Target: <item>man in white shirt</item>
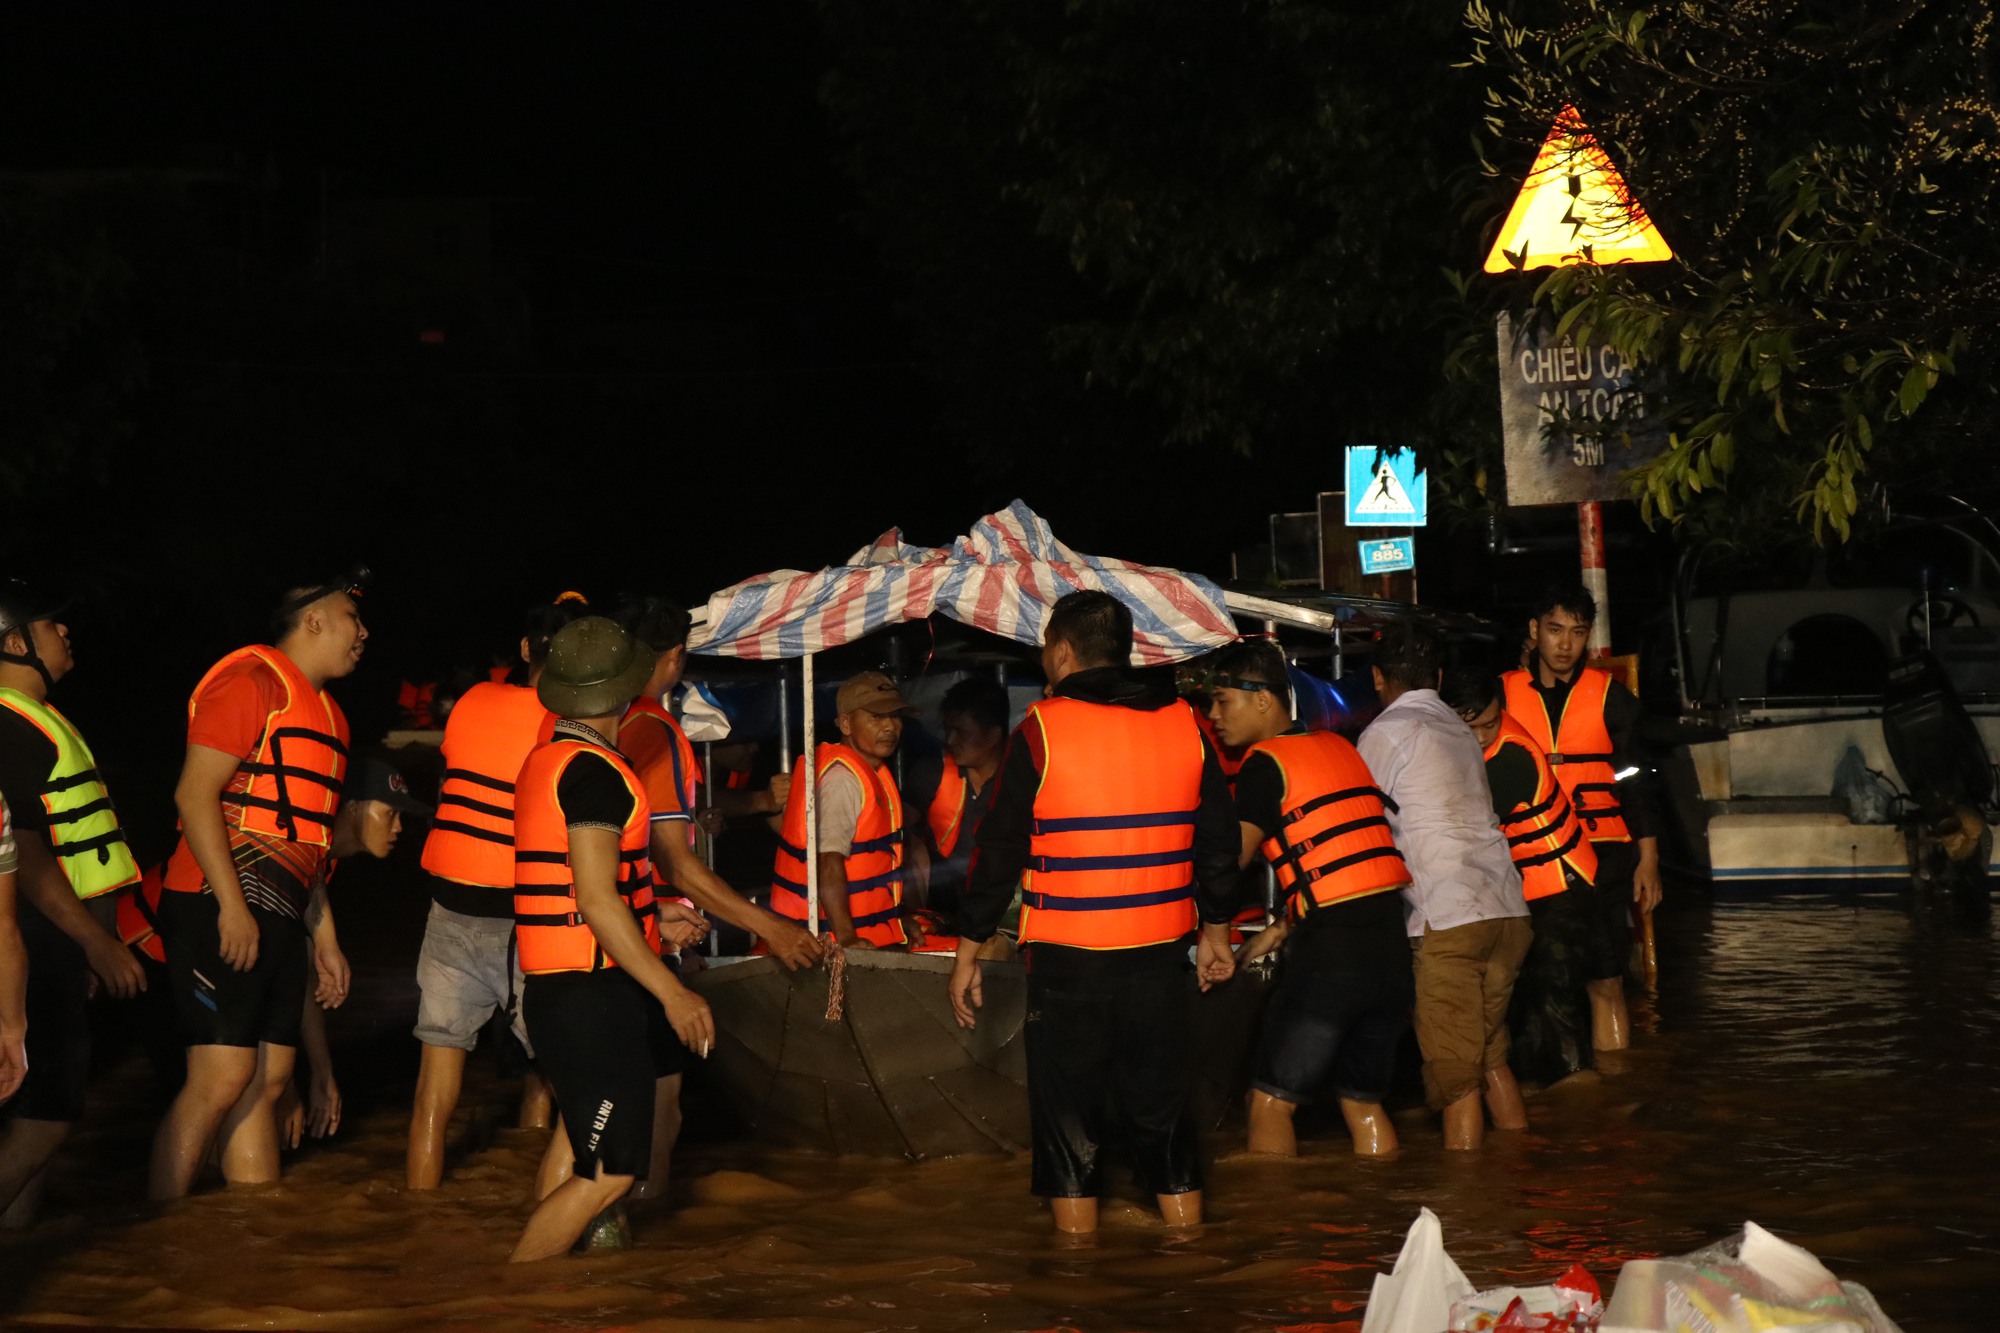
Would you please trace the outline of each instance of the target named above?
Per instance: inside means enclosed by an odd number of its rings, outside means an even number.
[[[1357,747],[1387,797],[1390,825],[1413,881],[1403,891],[1415,963],[1417,1031],[1429,1104],[1443,1113],[1447,1149],[1480,1148],[1485,1131],[1482,1092],[1498,1129],[1526,1129],[1525,1109],[1508,1063],[1507,1011],[1513,985],[1533,937],[1521,881],[1493,812],[1481,746],[1437,692],[1444,654],[1438,635],[1421,625],[1390,625],[1378,642],[1372,674],[1385,709],[1360,736]]]

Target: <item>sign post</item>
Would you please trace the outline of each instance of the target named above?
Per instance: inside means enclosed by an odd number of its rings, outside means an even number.
[[[1427,525],[1427,474],[1420,470],[1414,450],[1406,447],[1350,446],[1346,450],[1344,518],[1347,527],[1411,529]],[[1409,572],[1411,579],[1411,602],[1417,601],[1413,536],[1362,542],[1358,546],[1362,576],[1381,575],[1383,600],[1393,600],[1393,572]]]

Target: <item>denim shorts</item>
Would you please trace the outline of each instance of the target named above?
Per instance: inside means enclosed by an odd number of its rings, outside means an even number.
[[[414,1035],[426,1045],[471,1050],[495,1011],[506,1013],[517,1036],[527,1045],[518,1002],[522,980],[514,945],[514,923],[511,918],[480,917],[457,913],[433,902],[416,970],[421,999]]]

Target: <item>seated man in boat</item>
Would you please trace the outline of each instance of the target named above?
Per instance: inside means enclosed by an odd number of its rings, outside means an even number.
[[[819,910],[824,926],[844,948],[883,948],[907,946],[917,938],[903,903],[904,815],[899,788],[887,764],[901,740],[903,719],[915,713],[886,673],[867,670],[845,681],[836,696],[836,723],[843,740],[816,746],[816,804]],[[772,909],[800,923],[807,919],[805,786],[795,781],[787,800],[774,868]]]
[[[995,680],[976,676],[954,683],[941,703],[945,751],[934,789],[917,788],[914,807],[927,812],[924,828],[929,867],[923,906],[941,925],[941,933],[956,935],[958,910],[978,827],[988,809],[1007,741],[1010,706],[1006,688]]]
[[[1485,1135],[1482,1092],[1497,1129],[1526,1129],[1526,1114],[1508,1059],[1507,1013],[1516,976],[1531,943],[1532,930],[1518,872],[1493,812],[1481,748],[1464,723],[1438,696],[1443,646],[1437,634],[1420,624],[1388,625],[1377,643],[1372,672],[1384,709],[1362,733],[1357,748],[1384,795],[1391,828],[1412,880],[1404,892],[1416,983],[1415,1020],[1428,1103],[1443,1114],[1447,1149],[1477,1150]]]
[[[1505,709],[1541,745],[1598,858],[1595,898],[1609,932],[1623,941],[1614,970],[1592,980],[1593,1044],[1598,1051],[1626,1048],[1630,1040],[1624,981],[1631,949],[1631,908],[1649,915],[1660,902],[1662,891],[1652,770],[1639,735],[1640,705],[1631,691],[1604,668],[1585,665],[1597,608],[1592,594],[1580,585],[1555,584],[1543,592],[1527,625],[1533,651],[1527,669],[1509,671],[1502,677]]]
[[[1521,877],[1535,935],[1510,1004],[1511,1064],[1522,1077],[1546,1085],[1592,1065],[1590,980],[1622,966],[1623,943],[1607,930],[1592,887],[1598,860],[1539,743],[1502,708],[1500,682],[1487,670],[1456,670],[1447,677],[1442,698],[1467,722],[1483,749],[1492,805]]]
[[[610,619],[592,616],[570,623],[553,637],[536,695],[556,719],[551,738],[535,746],[518,775],[514,791],[515,930],[523,981],[522,1010],[527,1032],[562,1113],[567,1151],[537,1177],[538,1204],[511,1258],[515,1263],[545,1258],[568,1251],[595,1217],[621,1200],[648,1171],[659,1084],[681,1072],[689,1050],[705,1057],[715,1040],[708,1004],[684,986],[660,957],[649,852],[651,821],[643,783],[615,747],[620,720],[654,669],[655,657]]]
[[[1380,1156],[1395,1152],[1398,1138],[1381,1104],[1392,1082],[1396,1051],[1415,997],[1400,891],[1411,878],[1395,846],[1376,781],[1351,743],[1330,732],[1309,732],[1293,721],[1289,673],[1281,651],[1266,639],[1233,645],[1215,656],[1210,719],[1223,744],[1247,748],[1234,787],[1241,836],[1240,863],[1246,867],[1260,855],[1272,863],[1285,904],[1283,917],[1245,948],[1243,962],[1283,944],[1276,992],[1265,1010],[1249,1105],[1249,1151],[1296,1157],[1296,1108],[1330,1087],[1337,1098],[1357,1155]]]
[[[1057,601],[1046,622],[1042,661],[1051,696],[1036,702],[1008,745],[991,807],[981,824],[961,910],[962,937],[948,989],[960,1026],[974,1028],[983,996],[978,954],[1022,883],[1021,943],[1028,952],[1026,1051],[1033,1148],[1032,1189],[1050,1200],[1058,1230],[1080,1235],[1097,1229],[1103,1142],[1120,1136],[1129,1144],[1141,1187],[1155,1194],[1168,1225],[1198,1225],[1202,1215],[1188,1043],[1195,987],[1188,951],[1198,932],[1202,982],[1223,981],[1234,971],[1227,938],[1240,841],[1226,779],[1191,710],[1166,682],[1129,675],[1133,638],[1131,611],[1105,592],[1080,590]]]

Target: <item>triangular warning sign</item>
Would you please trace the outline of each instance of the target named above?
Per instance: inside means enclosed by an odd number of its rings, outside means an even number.
[[[1379,516],[1406,515],[1414,518],[1416,510],[1407,492],[1386,458],[1381,464],[1365,495],[1353,505],[1356,515],[1375,515]]]
[[[1565,107],[1558,117],[1501,228],[1483,269],[1489,274],[1580,263],[1605,264],[1663,261],[1672,257],[1672,251],[1573,107]]]

